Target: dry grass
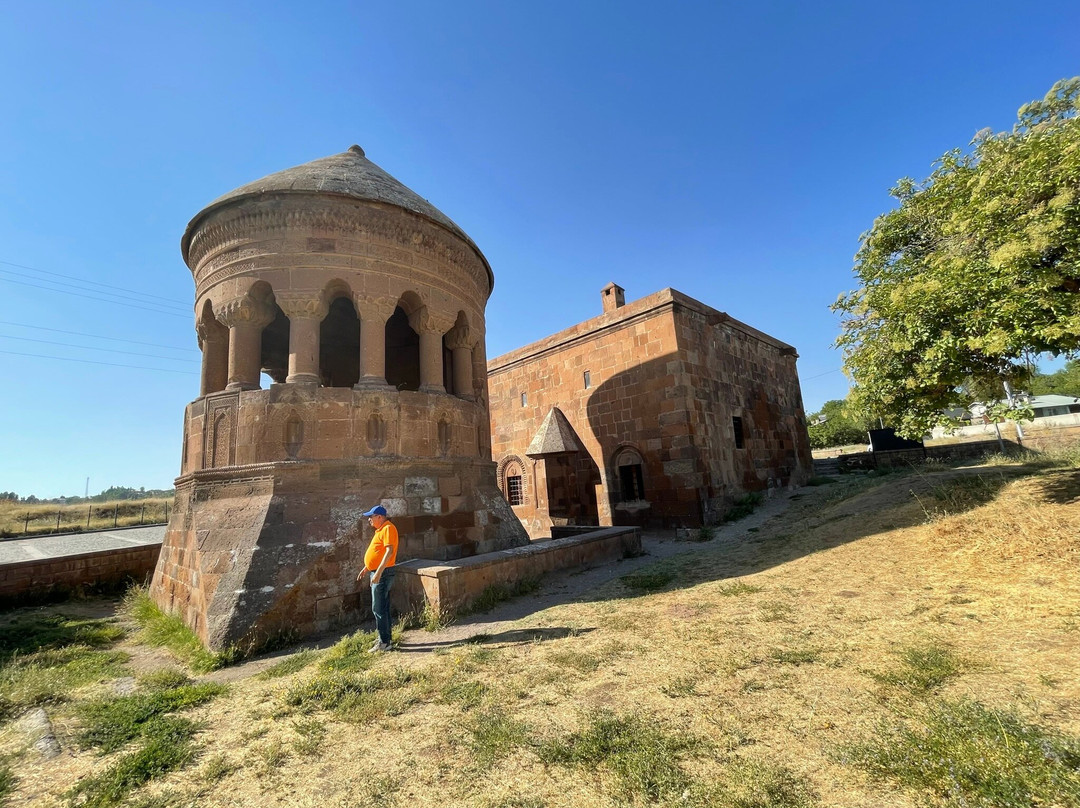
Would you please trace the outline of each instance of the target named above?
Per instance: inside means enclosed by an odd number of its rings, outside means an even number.
[[[352,654],[367,637],[347,638],[340,648],[275,668],[275,678],[235,678],[229,693],[183,714],[198,726],[203,758],[144,787],[131,797],[145,805],[430,806],[497,808],[608,808],[612,805],[731,806],[744,808],[832,806],[998,805],[996,794],[1035,794],[1046,803],[1073,807],[1077,773],[1062,766],[1080,733],[1080,590],[1076,472],[998,466],[857,480],[805,490],[785,514],[735,542],[717,540],[603,585],[576,601],[545,609],[472,645],[453,645],[437,653]],[[943,755],[966,755],[975,766],[983,735],[954,731],[970,724],[992,742],[997,721],[1006,744],[986,748],[1018,776],[962,800],[941,790],[951,773],[935,770],[928,785],[894,742],[932,744]],[[69,783],[104,770],[110,761],[82,752],[45,764],[23,749],[10,724],[0,728],[0,753],[18,774],[13,804],[54,805]],[[77,719],[60,712],[54,717],[62,738],[78,731]],[[416,642],[438,647],[448,632],[415,632]],[[1025,758],[1012,756],[1022,738]]]
[[[172,498],[149,498],[140,500],[123,500],[72,505],[39,504],[31,505],[4,500],[0,502],[0,538],[57,533],[68,533],[165,522],[166,507],[172,508]]]

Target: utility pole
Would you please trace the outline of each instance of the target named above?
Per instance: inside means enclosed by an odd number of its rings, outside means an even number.
[[[1008,381],[1003,381],[1004,390],[1010,409],[1014,407],[1014,399],[1012,391]],[[1025,436],[1024,435],[1022,427],[1019,421],[1014,421],[1018,442],[1022,444]]]

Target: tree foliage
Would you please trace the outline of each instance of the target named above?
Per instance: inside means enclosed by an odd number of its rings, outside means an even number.
[[[968,152],[953,150],[938,160],[930,177],[921,183],[904,178],[891,190],[900,205],[877,219],[871,230],[863,235],[854,268],[861,288],[841,296],[833,307],[843,315],[842,333],[837,342],[844,352],[845,367],[853,381],[852,400],[856,407],[894,423],[899,433],[915,438],[946,419],[942,411],[969,404],[963,388],[1001,389],[1003,380],[1024,388],[1030,377],[1028,358],[1034,353],[1072,354],[1080,345],[1080,77],[1057,82],[1043,100],[1022,106],[1012,132],[977,134]]]
[[[1046,395],[1050,394],[1072,396],[1080,396],[1080,360],[1073,360],[1068,361],[1065,367],[1058,371],[1050,374],[1036,373],[1032,377],[1029,388],[1030,392],[1034,395]]]
[[[823,405],[821,410],[808,416],[807,421],[811,448],[815,449],[867,443],[869,429],[874,428],[877,423],[861,417],[850,408],[844,400],[829,400]]]

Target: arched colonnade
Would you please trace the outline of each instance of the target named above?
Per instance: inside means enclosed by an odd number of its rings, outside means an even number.
[[[276,383],[319,385],[328,387],[381,388],[452,394],[468,400],[474,399],[474,351],[481,336],[462,309],[455,313],[434,311],[417,292],[407,291],[396,298],[379,298],[352,293],[344,282],[333,282],[319,292],[276,291],[265,281],[257,281],[242,295],[219,302],[208,297],[200,303],[197,320],[199,344],[203,354],[200,397],[225,390],[259,389],[261,372],[268,374]]]

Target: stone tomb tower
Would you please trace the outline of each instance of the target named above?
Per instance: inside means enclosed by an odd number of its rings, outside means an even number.
[[[235,642],[259,643],[283,630],[306,635],[359,617],[363,592],[355,581],[368,537],[359,517],[371,505],[383,503],[400,531],[399,562],[413,558],[445,560],[526,544],[527,536],[497,487],[490,446],[484,310],[493,285],[492,270],[474,242],[445,215],[366,158],[359,146],[348,151],[276,173],[219,197],[190,221],[180,245],[196,284],[196,326],[203,357],[200,396],[185,410],[183,456],[174,509],[151,587],[152,598],[163,610],[178,613],[209,647],[218,649]],[[262,375],[274,382],[261,390]]]

